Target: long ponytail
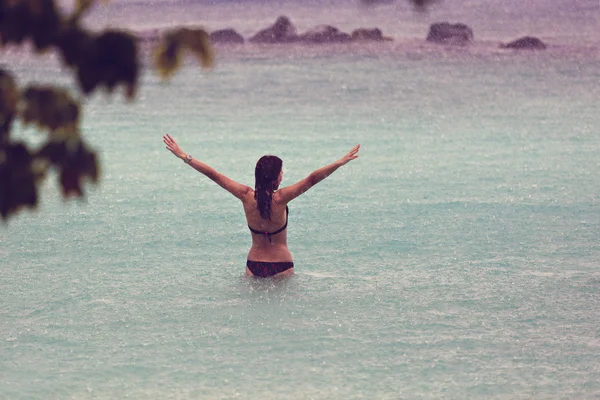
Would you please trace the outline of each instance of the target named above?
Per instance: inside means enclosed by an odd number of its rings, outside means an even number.
[[[255,191],[254,195],[261,218],[271,220],[271,206],[273,193],[277,188],[276,186],[282,166],[282,160],[276,156],[266,155],[259,159],[256,165],[255,172]]]

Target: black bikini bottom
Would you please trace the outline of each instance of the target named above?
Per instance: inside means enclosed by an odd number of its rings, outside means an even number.
[[[267,277],[272,276],[285,271],[294,267],[293,262],[267,262],[255,261],[247,260],[247,266],[254,276],[261,277]]]

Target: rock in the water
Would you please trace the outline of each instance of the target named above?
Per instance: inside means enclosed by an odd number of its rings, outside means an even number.
[[[241,44],[242,44],[246,41],[243,36],[233,29],[225,29],[221,30],[214,31],[210,34],[211,40],[214,43]]]
[[[284,16],[280,16],[273,25],[260,31],[250,38],[249,41],[253,43],[282,43],[293,42],[298,40],[297,30],[288,18]]]
[[[369,29],[365,28],[361,28],[353,31],[351,37],[353,41],[391,41],[392,39],[388,37],[384,37],[382,33],[381,29],[377,28]]]
[[[308,43],[339,43],[346,42],[350,41],[350,35],[346,33],[342,32],[337,28],[329,25],[320,25],[302,34],[298,38],[301,42]]]
[[[426,40],[432,42],[446,44],[465,45],[471,43],[474,38],[473,30],[468,26],[462,23],[452,24],[445,22],[440,23],[435,23],[430,26],[430,29]]]
[[[545,50],[548,46],[539,39],[535,37],[531,37],[527,36],[516,40],[504,45],[501,45],[502,48],[514,49],[535,50]]]

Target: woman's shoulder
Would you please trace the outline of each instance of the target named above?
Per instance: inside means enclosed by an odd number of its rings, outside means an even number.
[[[272,202],[272,206],[287,206],[288,203],[278,190],[277,193],[276,191],[273,195]]]
[[[247,190],[241,200],[245,205],[245,203],[254,201],[255,203],[254,194],[255,190],[248,186],[247,189]]]

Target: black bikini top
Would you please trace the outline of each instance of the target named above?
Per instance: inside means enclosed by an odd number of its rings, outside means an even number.
[[[286,229],[288,224],[289,209],[287,205],[286,207],[286,221],[284,225],[279,229],[273,232],[267,232],[256,230],[252,228],[248,225],[248,227],[252,233],[257,234],[268,236],[269,242],[271,242],[271,236],[280,233]]]

